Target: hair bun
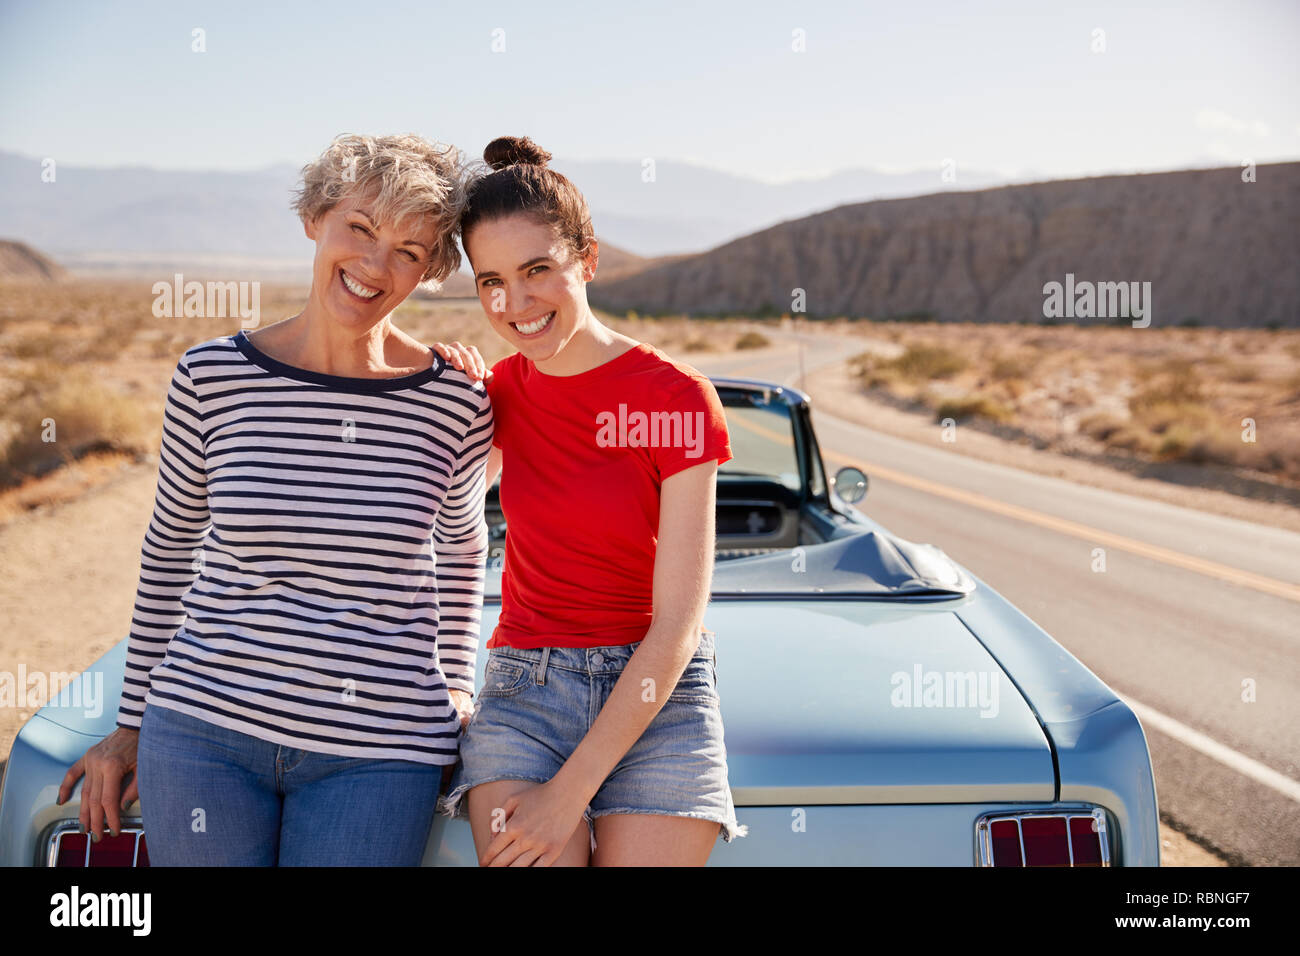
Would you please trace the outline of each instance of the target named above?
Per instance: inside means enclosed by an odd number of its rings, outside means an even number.
[[[494,171],[516,164],[525,164],[545,167],[552,155],[533,142],[530,138],[508,136],[498,138],[489,143],[483,154],[485,162],[489,164]]]

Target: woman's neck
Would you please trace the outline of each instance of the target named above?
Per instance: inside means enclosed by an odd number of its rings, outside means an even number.
[[[321,314],[310,303],[301,313],[262,330],[250,338],[259,349],[285,364],[325,374],[361,378],[391,377],[415,372],[428,365],[412,366],[412,361],[418,361],[386,316],[369,329],[350,329]]]
[[[637,340],[608,328],[598,321],[592,314],[588,313],[587,321],[582,324],[555,356],[533,364],[539,372],[555,376],[569,376],[583,373],[606,363],[640,344]]]

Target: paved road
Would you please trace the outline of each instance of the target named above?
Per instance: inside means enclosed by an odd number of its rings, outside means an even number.
[[[932,445],[899,439],[834,417],[814,406],[814,418],[829,470],[852,460],[871,476],[870,493],[859,507],[899,536],[938,545],[1019,607],[1133,705],[1144,725],[1153,759],[1160,810],[1174,825],[1241,864],[1300,865],[1300,534],[1011,469],[961,455],[936,439]],[[786,349],[698,362],[708,374],[735,375],[794,384],[800,375],[794,335],[785,337]],[[803,360],[805,376],[852,353],[843,340],[807,335]],[[1244,682],[1253,682],[1254,702],[1243,701]],[[1104,549],[1105,570],[1097,570],[1096,548]]]

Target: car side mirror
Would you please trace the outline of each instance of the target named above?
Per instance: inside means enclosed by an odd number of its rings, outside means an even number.
[[[836,472],[833,481],[833,487],[836,494],[845,502],[849,504],[855,504],[866,496],[868,490],[869,482],[867,475],[859,469],[854,467],[845,467]]]

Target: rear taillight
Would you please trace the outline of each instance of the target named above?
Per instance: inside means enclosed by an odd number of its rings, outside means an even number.
[[[96,843],[80,832],[76,822],[65,822],[55,828],[48,840],[46,858],[48,866],[64,868],[149,866],[145,835],[139,823],[124,824],[118,836],[104,836]]]
[[[977,864],[981,866],[1011,867],[1090,866],[1110,866],[1110,851],[1105,812],[1100,808],[1080,808],[1055,811],[1004,811],[986,814],[976,820]]]

